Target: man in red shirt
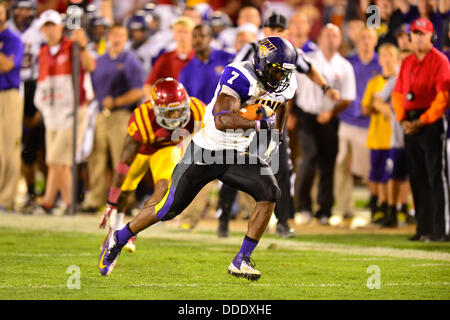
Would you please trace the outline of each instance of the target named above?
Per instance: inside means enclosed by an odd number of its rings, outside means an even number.
[[[174,38],[177,45],[176,50],[162,54],[156,61],[151,72],[148,77],[144,86],[144,91],[147,97],[150,98],[153,84],[159,79],[169,77],[176,79],[178,79],[181,70],[192,60],[195,55],[195,53],[192,48],[192,33],[194,26],[193,21],[187,17],[181,17],[172,25]]]
[[[450,226],[448,182],[445,172],[445,161],[442,156],[445,145],[444,131],[446,127],[444,113],[449,104],[450,72],[450,66],[446,56],[432,46],[435,35],[432,23],[428,19],[419,18],[412,23],[410,34],[410,39],[413,50],[413,54],[404,59],[392,98],[396,116],[403,128],[405,135],[405,149],[417,220],[417,232],[410,240],[421,240],[428,239],[434,241],[449,240]]]

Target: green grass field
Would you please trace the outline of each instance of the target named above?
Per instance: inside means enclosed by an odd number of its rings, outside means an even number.
[[[72,218],[41,218],[16,215],[2,215],[0,222],[0,299],[218,299],[222,300],[243,299],[450,299],[450,243],[416,243],[406,241],[408,234],[351,233],[347,234],[307,234],[291,240],[281,240],[270,234],[264,236],[253,256],[258,268],[262,273],[262,278],[256,282],[231,277],[226,272],[228,265],[239,248],[243,233],[235,231],[229,239],[217,239],[213,230],[201,230],[192,234],[179,231],[174,227],[165,225],[144,232],[137,242],[137,251],[133,254],[123,251],[111,276],[103,277],[97,271],[97,261],[104,235],[96,229],[97,220]],[[368,273],[369,266],[378,266],[380,273],[380,289],[368,289],[367,282],[372,273]],[[68,289],[72,275],[66,272],[70,266],[77,266],[80,271],[80,289]],[[79,232],[84,223],[86,231]]]

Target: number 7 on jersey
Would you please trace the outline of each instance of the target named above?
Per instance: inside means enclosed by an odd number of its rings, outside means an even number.
[[[233,84],[233,82],[239,75],[240,74],[235,71],[232,71],[231,74],[233,75],[227,82],[227,83],[232,84]]]

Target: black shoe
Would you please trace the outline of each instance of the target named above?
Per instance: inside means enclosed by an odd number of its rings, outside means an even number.
[[[383,227],[390,228],[396,228],[397,226],[397,211],[395,207],[389,207],[387,211],[387,214],[381,223]]]
[[[219,225],[217,230],[217,234],[219,238],[225,238],[229,237],[229,222],[225,220],[219,220]]]
[[[287,238],[292,238],[296,237],[296,235],[295,231],[291,228],[289,226],[287,222],[285,220],[284,222],[278,221],[276,228],[275,235],[280,237]]]
[[[428,242],[442,242],[449,241],[447,236],[432,236],[428,238],[425,240]]]
[[[422,237],[421,235],[416,233],[416,234],[409,238],[407,239],[410,241],[420,241]]]
[[[412,241],[431,241],[431,237],[427,235],[420,235],[416,233],[416,234],[407,240]]]

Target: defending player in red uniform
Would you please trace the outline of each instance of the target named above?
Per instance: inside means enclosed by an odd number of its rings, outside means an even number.
[[[125,140],[120,160],[114,175],[107,203],[100,227],[105,228],[107,220],[111,217],[109,232],[123,227],[123,218],[128,196],[135,190],[149,168],[154,179],[154,192],[149,199],[150,203],[159,202],[167,191],[172,172],[177,164],[181,159],[183,154],[183,145],[187,145],[190,135],[202,128],[202,120],[205,110],[205,104],[195,97],[189,97],[183,85],[173,78],[167,78],[156,81],[150,100],[140,105],[131,115],[128,126],[128,134]],[[135,251],[135,236],[123,248],[131,252]]]

